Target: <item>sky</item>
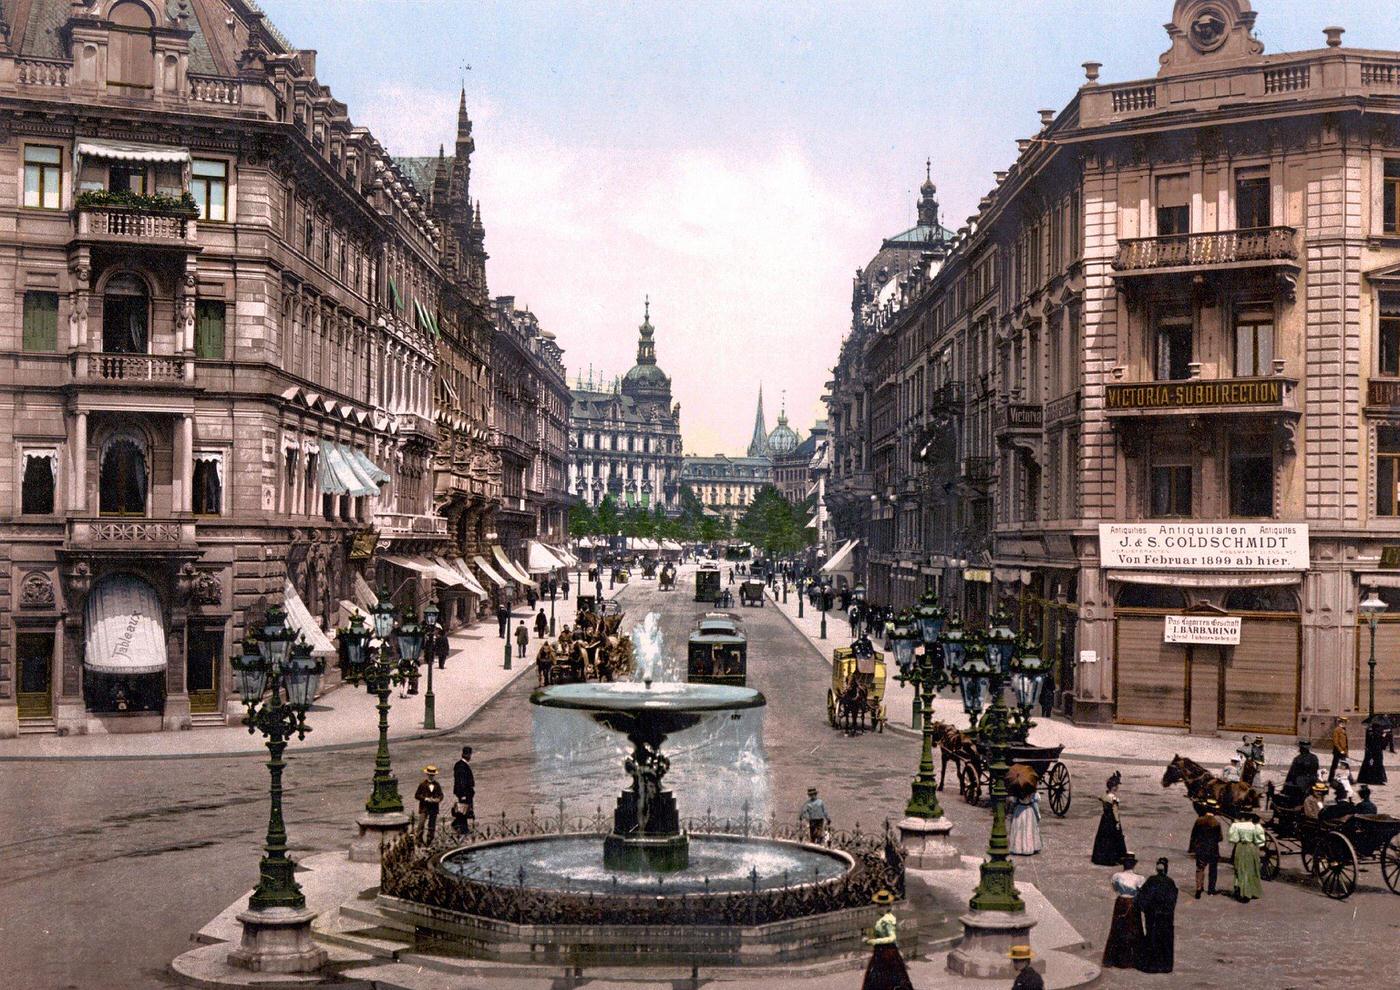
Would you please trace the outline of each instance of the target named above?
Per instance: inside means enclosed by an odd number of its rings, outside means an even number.
[[[570,378],[612,379],[633,366],[644,297],[649,295],[659,364],[672,378],[687,454],[744,453],[761,383],[770,430],[785,395],[790,423],[804,435],[824,412],[820,400],[850,321],[851,278],[887,237],[910,227],[928,159],[946,227],[960,227],[1015,155],[1015,141],[1037,131],[1039,108],[1063,108],[1084,81],[1082,62],[1102,61],[1101,83],[1152,77],[1166,45],[1171,0],[888,2],[469,2],[465,0],[261,0],[260,5],[294,45],[318,50],[317,76],[393,154],[431,155],[454,138],[459,87],[464,84],[475,136],[471,190],[483,205],[489,290],[529,307],[565,349]],[[1257,0],[1256,32],[1269,53],[1323,47],[1323,26],[1344,26],[1346,46],[1400,50],[1400,20],[1383,0]]]

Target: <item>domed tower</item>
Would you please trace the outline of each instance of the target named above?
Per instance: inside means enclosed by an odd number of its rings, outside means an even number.
[[[654,329],[649,320],[649,297],[646,298],[644,313],[644,321],[639,328],[639,339],[636,363],[624,376],[621,385],[621,393],[630,398],[639,406],[645,405],[658,406],[664,411],[669,412],[671,401],[671,380],[657,365],[654,338]]]
[[[797,447],[800,441],[796,432],[790,428],[785,411],[785,399],[780,408],[780,414],[775,428],[767,437],[766,444],[770,455],[776,457],[789,453]]]

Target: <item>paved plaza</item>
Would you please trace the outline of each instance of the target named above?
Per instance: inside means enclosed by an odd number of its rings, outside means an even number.
[[[191,947],[191,935],[247,891],[253,882],[265,823],[267,776],[261,760],[252,756],[195,756],[163,759],[16,760],[0,764],[0,800],[27,813],[0,845],[7,868],[0,890],[0,941],[18,989],[174,986],[165,969],[172,958]],[[1400,904],[1373,872],[1363,873],[1360,888],[1348,902],[1330,902],[1289,863],[1261,900],[1243,907],[1227,898],[1182,899],[1177,912],[1177,971],[1167,978],[1108,970],[1098,985],[1115,988],[1150,986],[1268,988],[1330,986],[1369,979],[1366,956],[1340,947],[1392,942],[1400,933]],[[779,816],[793,819],[809,785],[819,786],[839,827],[900,818],[917,756],[917,740],[903,731],[847,736],[828,727],[824,705],[830,669],[814,645],[772,603],[743,611],[750,642],[750,683],[765,693],[764,736],[772,807]],[[424,763],[450,764],[461,743],[474,745],[480,814],[514,816],[551,807],[556,783],[538,779],[528,694],[536,682],[532,671],[512,682],[462,727],[435,737],[396,741],[392,749],[401,790],[410,794]],[[1069,760],[1076,796],[1066,819],[1045,818],[1045,853],[1017,863],[1018,875],[1035,884],[1083,937],[1082,957],[1097,961],[1108,925],[1110,871],[1087,862],[1100,807],[1096,797],[1111,765],[1093,754]],[[368,789],[373,750],[368,744],[321,749],[291,745],[286,816],[296,858],[345,849]],[[1163,790],[1159,761],[1112,759],[1124,773],[1123,811],[1127,841],[1145,863],[1169,855],[1178,884],[1190,894],[1190,873],[1183,849],[1193,816],[1179,787]],[[676,651],[698,607],[686,590],[687,568],[675,594],[658,593],[653,582],[635,582],[619,592],[630,621],[658,609],[667,643]],[[947,791],[942,798],[963,854],[980,855],[990,817]],[[1152,752],[1165,751],[1164,737],[1106,731],[1092,734],[1110,751],[1130,736]],[[818,988],[857,987],[858,973],[811,980]],[[418,714],[420,700],[395,702],[395,718]],[[1382,809],[1396,810],[1395,799],[1385,792]],[[163,736],[194,740],[196,732]]]

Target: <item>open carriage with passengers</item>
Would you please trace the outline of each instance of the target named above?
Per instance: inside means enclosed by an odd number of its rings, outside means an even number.
[[[887,720],[884,698],[886,681],[886,663],[884,654],[876,651],[867,639],[860,639],[848,647],[838,647],[833,651],[832,678],[827,697],[827,711],[829,724],[834,728],[845,727],[847,731],[864,730],[867,717],[874,731],[882,732]]]
[[[676,579],[676,568],[674,564],[666,563],[661,568],[658,574],[658,590],[663,591],[674,591]]]
[[[741,606],[764,607],[764,598],[765,584],[760,580],[749,579],[744,581],[740,586],[740,600]]]
[[[655,579],[657,576],[657,562],[651,558],[647,558],[642,561],[641,569],[642,579]]]
[[[1272,818],[1265,823],[1265,844],[1260,863],[1260,876],[1271,881],[1280,875],[1283,856],[1298,855],[1304,871],[1312,877],[1329,898],[1341,900],[1352,895],[1364,866],[1377,865],[1385,883],[1392,893],[1400,894],[1400,819],[1387,815],[1347,815],[1329,820],[1308,818],[1299,807],[1281,806],[1275,802]]]
[[[706,683],[745,686],[747,669],[747,640],[738,617],[728,612],[712,611],[700,615],[688,639],[687,680],[692,683]]]

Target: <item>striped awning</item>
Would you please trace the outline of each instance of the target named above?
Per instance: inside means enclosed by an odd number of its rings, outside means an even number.
[[[370,480],[371,484],[377,485],[391,480],[389,474],[377,465],[363,452],[356,448],[346,448],[363,474]]]
[[[379,494],[378,487],[353,467],[353,458],[342,445],[322,440],[319,444],[319,457],[318,482],[323,493],[334,495],[368,496]]]
[[[547,573],[558,570],[567,569],[567,564],[541,542],[531,540],[529,544],[527,562],[529,573]]]
[[[492,550],[494,559],[501,569],[514,581],[524,587],[533,587],[534,583],[520,566],[510,559],[499,545],[493,545]]]
[[[167,646],[160,600],[149,584],[133,576],[114,575],[99,582],[89,597],[85,609],[85,639],[84,666],[89,670],[104,674],[127,675],[146,674],[164,671],[167,665]]]
[[[97,158],[111,160],[157,163],[189,163],[191,158],[188,148],[124,141],[80,139],[75,146],[75,155],[79,158]]]
[[[283,606],[287,615],[287,624],[302,636],[312,647],[313,655],[322,656],[334,656],[338,653],[335,645],[320,627],[307,608],[289,579],[284,584],[284,599]]]
[[[479,555],[474,555],[472,561],[487,579],[499,587],[505,587],[509,582],[495,571],[491,567],[484,558]]]
[[[434,562],[452,571],[460,576],[469,592],[480,597],[486,597],[486,591],[471,573],[465,562],[459,558],[449,560],[442,557],[433,557]]]

